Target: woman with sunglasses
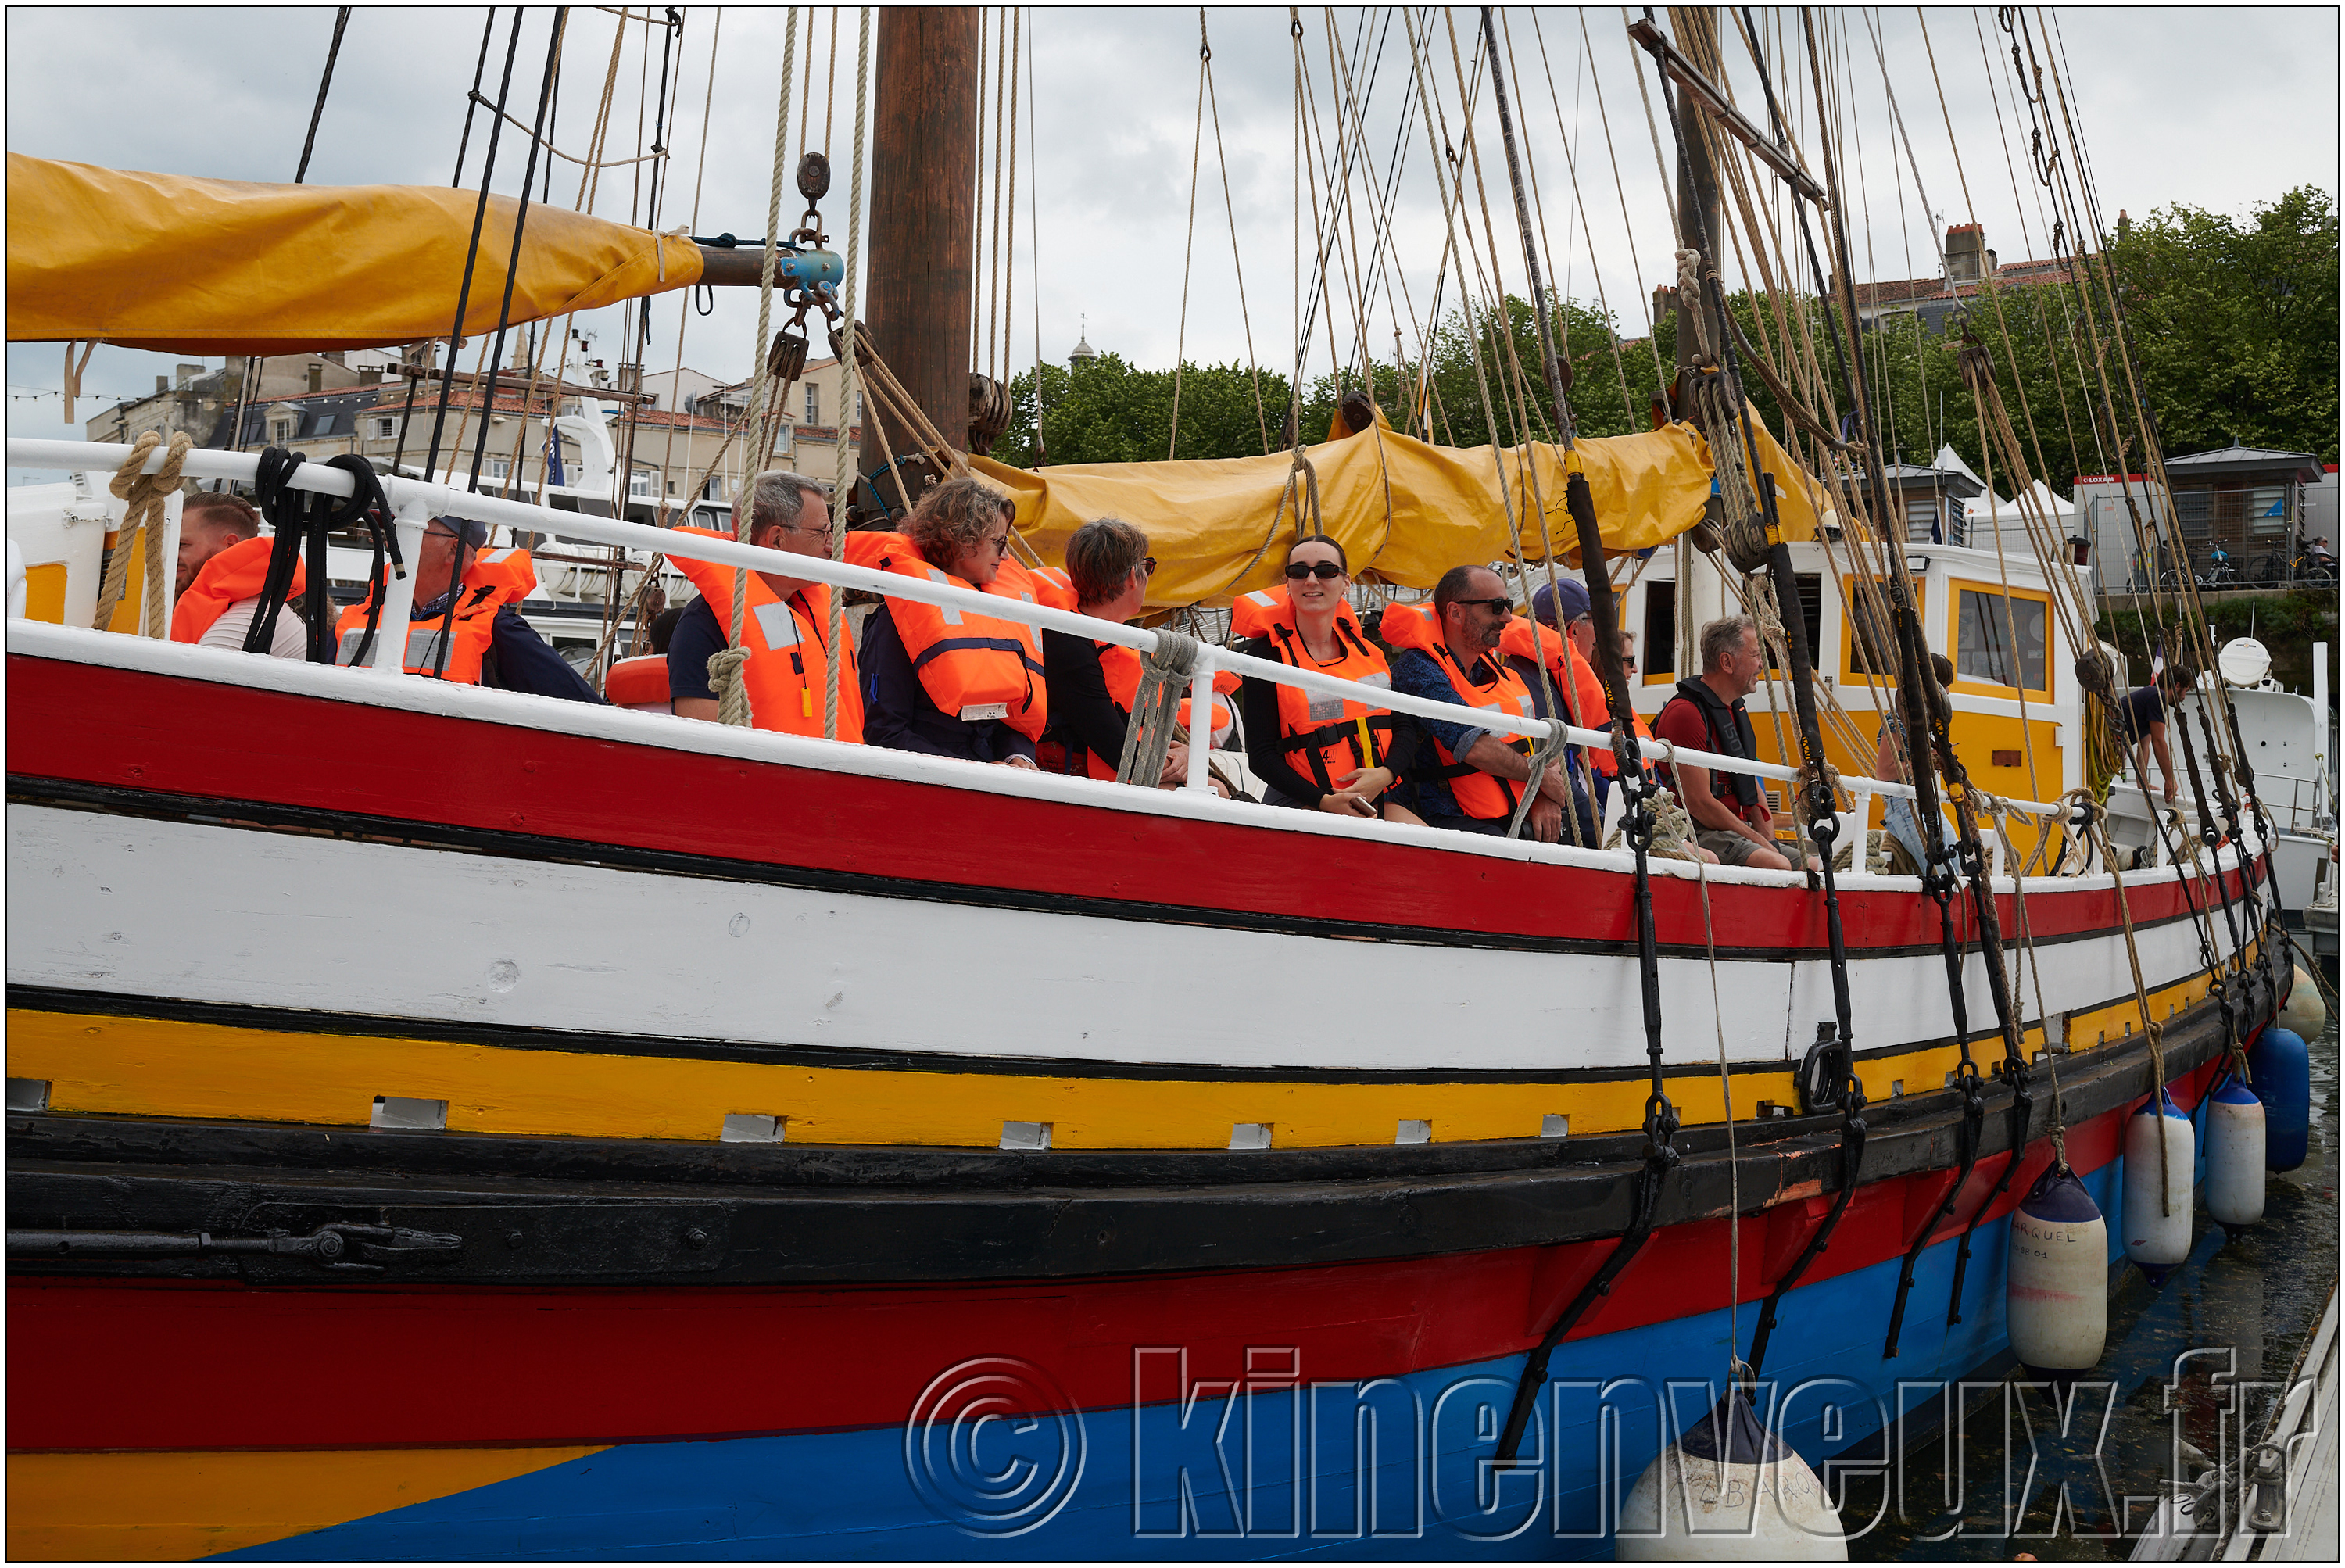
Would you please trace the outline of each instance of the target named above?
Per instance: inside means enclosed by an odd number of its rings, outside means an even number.
[[[1142,663],[1138,652],[1120,645],[1047,629],[1041,634],[1053,739],[1063,748],[1065,771],[1115,781],[1126,741],[1132,708],[1142,679]],[[1115,623],[1128,622],[1141,613],[1156,561],[1147,554],[1150,541],[1141,528],[1117,518],[1101,518],[1084,524],[1069,538],[1063,573],[1044,569],[1037,574],[1080,614]],[[1169,748],[1157,784],[1172,788],[1186,779],[1189,743],[1177,739]],[[1215,735],[1225,733],[1231,721],[1226,706],[1216,700],[1211,723]],[[1216,678],[1217,690],[1234,691],[1237,683],[1233,675]],[[1189,698],[1183,698],[1183,722],[1189,723]]]
[[[1047,724],[1048,702],[1041,646],[1034,627],[1022,622],[889,596],[872,609],[864,627],[858,663],[864,675],[865,740],[870,745],[1034,769],[1035,744]],[[907,577],[1038,603],[1042,591],[1008,552],[1014,504],[973,476],[949,480],[926,493],[875,565]]]
[[[1412,718],[1346,699],[1322,697],[1269,681],[1247,680],[1242,696],[1250,767],[1264,785],[1267,803],[1423,825],[1416,814],[1390,796],[1397,778],[1415,756],[1423,732]],[[1233,632],[1251,639],[1240,647],[1244,654],[1389,690],[1391,675],[1383,652],[1367,640],[1347,600],[1348,563],[1342,546],[1331,537],[1313,536],[1297,541],[1287,553],[1285,589],[1243,594],[1233,606]]]

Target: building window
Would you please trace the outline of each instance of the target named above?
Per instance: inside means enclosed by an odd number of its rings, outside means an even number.
[[[484,468],[485,476],[501,482],[509,476],[511,465],[509,459],[501,457],[490,457],[485,460]]]
[[[665,494],[672,496],[676,494],[676,486],[675,481],[671,479],[665,482]]]
[[[858,388],[854,396],[854,423],[862,423],[864,418],[864,404],[862,392]]]
[[[729,498],[729,487],[727,478],[722,474],[712,474],[704,487],[702,498],[714,502],[726,502]]]
[[[820,423],[820,388],[813,383],[808,383],[805,388],[805,419],[807,423]]]
[[[389,416],[379,416],[371,419],[371,434],[374,439],[382,440],[393,439],[397,433],[398,420]]]
[[[629,493],[632,497],[647,498],[656,494],[656,473],[651,469],[639,468],[633,471],[630,477]]]
[[[1959,589],[1955,664],[1957,679],[2046,693],[2050,691],[2046,600],[2015,592],[2007,600],[2001,591],[1964,585]]]
[[[290,419],[272,419],[269,424],[269,438],[272,443],[281,444],[293,439],[296,428],[296,422]]]

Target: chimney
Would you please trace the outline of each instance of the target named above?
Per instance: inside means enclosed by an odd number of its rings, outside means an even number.
[[[2129,215],[2126,209],[2120,209],[2117,224],[2117,234],[2121,239],[2129,235],[2130,226]]]
[[[156,378],[156,392],[159,394],[167,392],[171,390],[170,381],[169,377],[158,373]]]
[[[307,368],[307,391],[311,393],[317,393],[322,392],[323,372],[323,364],[317,362],[310,362]]]
[[[1949,226],[1944,246],[1946,279],[1950,284],[1975,284],[1982,281],[1992,253],[1985,249],[1982,225],[1973,224]]]
[[[190,382],[203,374],[205,367],[200,363],[191,363],[182,362],[177,365],[177,384],[181,388],[187,387]]]

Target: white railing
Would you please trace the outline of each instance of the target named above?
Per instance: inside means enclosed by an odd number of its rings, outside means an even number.
[[[554,532],[606,545],[684,555],[990,616],[1153,653],[1160,640],[1153,631],[872,568],[522,503],[394,476],[381,479],[407,560],[415,559],[424,527],[432,517],[452,515],[538,532]],[[1558,733],[1569,744],[1609,751],[1610,734],[1482,708],[1473,709],[1355,683],[1204,644],[1199,649],[1192,690],[1197,711],[1209,708],[1216,668],[1418,717],[1541,738]],[[11,437],[5,443],[9,466],[113,473],[131,455],[128,445]],[[371,669],[399,676],[411,604],[412,577],[394,576],[385,598]],[[1639,740],[1642,756],[1791,784],[1800,778],[1792,767]],[[181,471],[188,478],[254,482],[259,454],[198,449],[188,453]],[[349,473],[318,463],[303,463],[287,480],[290,487],[348,498],[354,485]],[[1916,792],[1907,784],[1843,775],[1842,787],[1860,798],[1875,794],[1913,800]],[[2059,804],[1996,798],[1993,809],[2048,820],[2066,814]],[[1191,748],[1189,788],[1206,790],[1206,748]],[[158,445],[145,470],[159,473],[165,453]]]

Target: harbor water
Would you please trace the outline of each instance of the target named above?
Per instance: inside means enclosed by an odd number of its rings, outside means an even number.
[[[2023,1553],[2043,1561],[2127,1561],[2153,1519],[2164,1480],[2177,1472],[2178,1438],[2210,1458],[2232,1460],[2258,1440],[2339,1279],[2339,1025],[2333,1012],[2311,1051],[2312,1113],[2307,1160],[2295,1171],[2269,1173],[2263,1220],[2235,1241],[2208,1216],[2201,1186],[2189,1258],[2156,1288],[2130,1263],[2115,1264],[2106,1352],[2093,1377],[2058,1398],[2041,1385],[2020,1386],[2014,1368],[1985,1368],[1961,1391],[1961,1419],[1914,1442],[1885,1478],[1877,1469],[1844,1476],[1841,1512],[1853,1560],[2012,1560]]]

